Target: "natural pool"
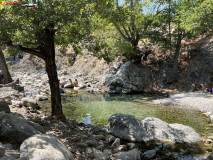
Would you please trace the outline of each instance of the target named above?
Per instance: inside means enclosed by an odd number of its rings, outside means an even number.
[[[151,104],[150,100],[158,98],[163,98],[163,96],[150,94],[123,95],[113,95],[91,94],[83,90],[78,91],[67,89],[65,94],[62,98],[63,102],[63,109],[64,113],[68,119],[74,119],[80,122],[85,122],[90,123],[90,120],[93,125],[105,125],[110,116],[116,113],[120,113],[132,115],[139,119],[147,117],[156,117],[168,123],[179,123],[190,126],[193,128],[204,138],[210,135],[213,131],[213,126],[210,122],[208,117],[205,116],[199,111],[176,106],[166,106]],[[173,147],[169,149],[167,145],[159,150],[165,156],[167,153],[176,159],[186,160],[197,159],[201,160],[200,156],[196,157],[195,153],[199,153],[202,149],[204,154],[209,155],[210,153],[206,152],[207,150],[212,151],[212,144],[203,144],[200,146],[191,150],[186,146],[181,145],[178,147],[178,151],[172,151]],[[50,101],[40,103],[42,109],[40,110],[46,114],[50,114]],[[160,144],[154,147],[159,148],[161,146]],[[147,149],[149,148],[146,144],[145,147]],[[150,146],[150,149],[154,148]],[[208,145],[207,147],[203,145]]]
[[[134,115],[136,118],[141,119],[147,117],[156,117],[168,123],[179,123],[190,126],[196,130],[201,136],[205,136],[209,134],[213,131],[213,128],[210,123],[209,119],[205,116],[199,111],[175,106],[167,106],[157,105],[149,103],[150,100],[158,98],[163,98],[162,96],[147,94],[125,95],[111,95],[93,94],[87,93],[83,90],[79,91],[71,90],[66,90],[66,94],[63,98],[63,109],[64,113],[68,119],[74,119],[80,122],[85,120],[89,113],[92,124],[97,125],[105,125],[110,116],[116,113],[121,113],[125,114]],[[41,102],[42,109],[46,114],[50,114],[50,102]]]

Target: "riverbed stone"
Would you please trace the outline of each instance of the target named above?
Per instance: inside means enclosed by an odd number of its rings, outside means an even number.
[[[141,158],[140,157],[140,153],[138,149],[134,149],[129,151],[123,152],[121,152],[114,154],[115,159],[118,160],[140,160]]]
[[[180,124],[169,124],[157,118],[152,117],[148,117],[141,120],[137,120],[134,116],[121,114],[115,114],[110,117],[108,121],[109,123],[109,129],[112,134],[117,137],[134,142],[138,142],[159,141],[163,142],[182,143],[194,143],[202,141],[202,139],[198,133],[192,128],[191,127]]]
[[[37,104],[36,100],[29,97],[25,97],[21,99],[22,105],[26,107],[32,107],[34,109],[39,109],[39,105]]]
[[[1,139],[6,142],[11,143],[15,143],[20,144],[26,139],[31,136],[42,132],[42,127],[38,124],[28,121],[21,117],[11,113],[6,113],[0,112],[0,139]]]
[[[0,101],[0,112],[3,112],[10,113],[10,109],[8,104],[4,101]]]
[[[21,158],[25,158],[29,160],[74,160],[72,153],[68,150],[66,146],[56,137],[52,135],[41,134],[37,134],[25,140],[21,145],[20,150],[21,154],[20,156]]]

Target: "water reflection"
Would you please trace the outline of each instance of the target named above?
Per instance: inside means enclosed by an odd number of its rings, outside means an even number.
[[[90,114],[90,113],[85,114],[88,116],[86,117],[81,116],[82,121],[84,124],[88,124],[92,125]]]

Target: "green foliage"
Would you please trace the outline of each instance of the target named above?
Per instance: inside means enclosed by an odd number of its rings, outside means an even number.
[[[19,44],[23,47],[32,49],[36,51],[41,50],[42,46],[42,39],[44,35],[45,29],[48,29],[55,32],[54,38],[54,42],[56,46],[60,46],[65,49],[69,44],[75,45],[76,53],[81,53],[79,48],[81,47],[79,42],[85,39],[89,39],[90,27],[90,21],[88,6],[91,3],[87,0],[78,0],[80,1],[72,0],[62,0],[64,1],[56,0],[45,0],[37,2],[37,7],[31,9],[23,7],[19,5],[10,5],[10,7],[4,8],[0,11],[0,24],[1,22],[0,31],[0,46],[5,44],[10,45],[19,49]]]
[[[119,55],[123,55],[128,58],[132,55],[140,54],[137,46],[139,41],[147,36],[147,31],[151,29],[149,27],[152,21],[152,14],[143,14],[143,9],[150,3],[149,1],[135,0],[130,0],[120,1],[114,0],[110,1],[106,0],[102,1],[98,0],[93,0],[96,2],[93,6],[96,14],[93,17],[93,22],[97,22],[95,23],[93,35],[97,38],[99,43],[98,47],[108,47],[102,51],[101,57],[106,57],[109,59],[114,59],[112,58]]]
[[[185,5],[184,6],[181,11],[182,11],[181,19],[182,21],[181,26],[187,30],[188,31],[190,31],[196,33],[213,32],[213,1],[211,0],[196,0],[192,1],[182,0]]]

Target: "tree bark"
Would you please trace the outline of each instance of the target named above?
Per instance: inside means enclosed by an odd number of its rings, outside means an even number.
[[[0,50],[0,70],[2,71],[3,77],[3,82],[2,80],[3,84],[11,83],[12,81],[11,75],[10,74],[5,60],[4,55],[1,49]]]
[[[46,33],[47,35],[46,34],[47,39],[44,39],[46,45],[44,50],[45,52],[45,63],[46,71],[48,75],[50,88],[51,92],[51,101],[52,117],[59,120],[64,120],[65,118],[62,108],[60,91],[59,86],[59,82],[57,72],[57,67],[55,61],[55,53],[54,36],[54,32],[52,31]]]
[[[180,25],[178,22],[178,35],[176,45],[175,56],[174,61],[172,74],[174,78],[175,77],[176,78],[178,74],[178,61],[180,53],[181,43],[182,37],[182,33],[179,25]]]

